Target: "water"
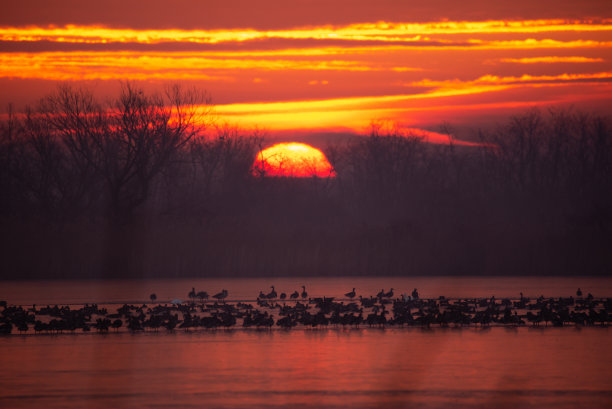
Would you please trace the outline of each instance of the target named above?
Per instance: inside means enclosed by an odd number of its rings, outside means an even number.
[[[335,408],[448,408],[478,407],[487,408],[608,408],[612,406],[612,374],[611,329],[606,327],[562,328],[434,328],[429,330],[418,328],[356,329],[216,330],[105,334],[13,335],[0,338],[0,407],[13,408],[201,407],[218,408]],[[97,301],[146,300],[152,291],[161,299],[185,298],[192,286],[211,293],[227,287],[233,299],[251,299],[274,284],[278,291],[291,292],[304,284],[311,296],[338,296],[357,286],[357,293],[366,296],[394,287],[397,294],[417,288],[423,297],[489,297],[516,297],[521,290],[526,296],[568,296],[574,294],[577,287],[598,297],[611,296],[612,279],[441,278],[381,279],[334,278],[330,279],[290,279],[70,282],[3,282],[0,288],[0,298],[15,304],[75,303]]]
[[[295,290],[302,291],[301,286],[305,284],[309,297],[341,297],[355,286],[357,295],[369,296],[375,295],[383,288],[387,291],[392,287],[396,296],[405,293],[409,295],[416,286],[422,298],[436,298],[441,295],[451,298],[482,297],[509,297],[518,298],[521,292],[527,297],[536,298],[542,295],[546,297],[568,297],[574,295],[579,286],[585,295],[590,292],[597,297],[612,297],[612,278],[534,277],[509,278],[505,277],[486,278],[480,277],[413,277],[407,278],[393,277],[364,278],[360,277],[324,278],[275,278],[216,279],[144,280],[132,280],[10,281],[0,282],[0,300],[5,300],[14,305],[28,305],[102,303],[114,304],[126,302],[148,302],[150,294],[155,293],[160,301],[170,301],[174,299],[187,300],[187,294],[193,286],[198,291],[205,290],[211,295],[225,288],[229,291],[229,300],[254,300],[261,291],[266,292],[270,291],[270,286],[274,285],[278,293],[284,292],[288,295]]]

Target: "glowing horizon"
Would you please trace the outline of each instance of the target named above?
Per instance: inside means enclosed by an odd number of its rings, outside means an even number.
[[[575,18],[474,19],[462,18],[423,21],[395,20],[393,15],[371,21],[287,23],[285,28],[268,27],[264,24],[220,27],[135,27],[85,23],[75,20],[68,24],[40,24],[33,20],[29,25],[0,25],[0,86],[7,90],[0,98],[0,102],[31,103],[62,82],[94,87],[102,95],[117,87],[118,81],[138,81],[145,89],[154,91],[169,83],[180,83],[208,90],[212,96],[218,118],[245,127],[257,127],[273,131],[309,131],[340,128],[356,131],[379,119],[396,121],[406,127],[426,127],[442,121],[478,120],[530,107],[551,105],[600,107],[612,106],[612,17],[577,14]],[[28,91],[20,93],[22,84]]]

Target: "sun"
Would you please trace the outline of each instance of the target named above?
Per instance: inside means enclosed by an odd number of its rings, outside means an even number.
[[[334,177],[335,175],[333,168],[323,153],[318,149],[306,144],[300,143],[279,143],[260,151],[254,164],[254,170],[256,174],[267,176],[296,177]]]

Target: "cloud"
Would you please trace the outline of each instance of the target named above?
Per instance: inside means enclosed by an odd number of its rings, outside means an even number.
[[[52,53],[0,53],[0,76],[18,78],[38,78],[54,80],[111,79],[132,79],[165,78],[170,80],[189,79],[224,80],[235,70],[263,71],[288,71],[292,70],[315,71],[367,71],[388,69],[373,63],[338,59],[326,60],[239,58],[225,58],[221,56],[214,58],[207,54],[189,53],[94,52],[70,53],[60,52]]]
[[[289,2],[277,0],[173,0],[171,8],[166,0],[148,0],[144,2],[119,0],[108,0],[97,2],[78,0],[21,0],[17,1],[5,1],[0,16],[0,25],[21,25],[34,24],[42,26],[72,24],[86,25],[101,24],[114,27],[148,29],[174,28],[191,29],[213,29],[237,27],[249,27],[261,30],[284,29],[292,27],[329,25],[342,26],[357,22],[379,21],[394,22],[439,22],[444,19],[452,21],[516,20],[561,19],[572,19],[596,16],[610,18],[612,13],[607,0],[560,1],[556,0],[513,0],[502,5],[486,0],[429,0],[425,2],[398,0],[333,0],[293,0]]]
[[[420,122],[424,112],[445,112],[476,107],[504,109],[533,101],[599,98],[609,90],[611,68],[607,55],[612,47],[612,19],[534,19],[530,20],[444,20],[425,22],[380,21],[320,24],[276,29],[256,27],[207,29],[114,27],[94,25],[0,27],[0,79],[4,81],[98,81],[104,87],[116,80],[140,80],[152,87],[164,82],[181,82],[208,89],[221,104],[217,108],[221,116],[247,124],[259,124],[273,129],[312,128],[343,126],[353,129],[374,118],[393,118],[408,123]],[[572,88],[573,95],[563,95],[564,89]]]
[[[41,27],[37,26],[19,27],[0,27],[0,41],[48,41],[64,43],[137,43],[153,44],[178,42],[212,44],[227,42],[242,42],[260,39],[303,39],[393,42],[411,43],[432,40],[427,36],[461,34],[530,33],[575,32],[612,32],[612,20],[605,19],[600,21],[574,20],[544,20],[506,21],[452,21],[421,23],[404,23],[390,22],[362,23],[339,26],[330,25],[310,27],[300,27],[284,30],[228,29],[222,30],[140,29],[74,25]]]
[[[427,79],[407,84],[409,86],[417,86],[440,89],[464,89],[477,88],[484,85],[505,87],[507,85],[547,85],[562,84],[574,82],[612,82],[612,72],[599,72],[597,73],[577,74],[543,75],[537,76],[525,74],[519,77],[515,76],[504,76],[488,75],[482,76],[474,80],[463,81],[458,79],[437,81]]]
[[[602,58],[595,58],[576,56],[544,56],[540,57],[520,58],[505,58],[499,59],[500,62],[509,63],[527,64],[554,63],[585,63],[602,62],[605,60]]]

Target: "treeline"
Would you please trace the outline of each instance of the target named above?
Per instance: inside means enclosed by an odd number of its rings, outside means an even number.
[[[458,145],[449,131],[449,144],[431,144],[400,129],[373,126],[370,133],[346,143],[331,144],[324,150],[335,170],[335,178],[276,178],[252,170],[258,152],[265,143],[262,135],[213,124],[207,95],[174,87],[159,95],[148,95],[128,83],[114,101],[101,102],[86,90],[63,87],[24,112],[7,114],[0,129],[0,278],[50,278],[317,275],[497,275],[580,274],[605,275],[612,273],[612,122],[607,118],[571,111],[528,111],[493,130],[479,131],[472,138],[481,142],[478,146]]]

